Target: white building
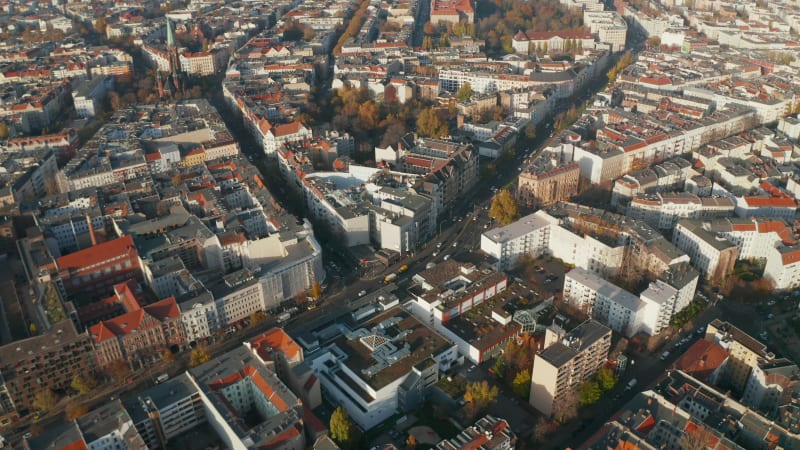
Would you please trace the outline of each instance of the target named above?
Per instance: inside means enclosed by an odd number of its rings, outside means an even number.
[[[617,52],[625,49],[627,33],[627,24],[623,18],[615,11],[598,11],[584,10],[583,20],[585,26],[589,27],[591,33],[597,35],[600,42],[611,45],[611,52]]]
[[[629,337],[641,332],[650,335],[655,335],[668,326],[671,318],[690,303],[694,295],[699,275],[685,263],[673,267],[662,275],[661,279],[651,282],[648,288],[638,297],[588,271],[581,269],[574,269],[566,274],[563,292],[564,301],[585,312],[619,333]]]
[[[537,212],[524,217],[504,227],[493,229],[481,235],[481,250],[497,260],[496,267],[500,270],[509,270],[516,267],[521,257],[528,255],[538,256],[549,250],[552,221],[545,218]]]
[[[408,411],[418,406],[426,389],[437,382],[441,373],[449,369],[458,357],[457,348],[416,318],[398,307],[394,307],[351,330],[340,324],[334,324],[319,333],[334,336],[331,341],[306,358],[320,380],[323,390],[331,401],[344,407],[353,421],[363,429],[369,429],[398,413]]]
[[[81,117],[86,118],[90,118],[95,116],[103,99],[108,91],[113,88],[113,78],[105,76],[97,76],[90,80],[84,80],[72,91],[73,103],[77,114]]]

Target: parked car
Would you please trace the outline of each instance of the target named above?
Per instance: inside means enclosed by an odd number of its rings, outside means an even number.
[[[660,357],[661,360],[664,361],[669,357],[670,353],[671,352],[667,350],[662,353]]]
[[[361,290],[358,294],[359,297],[364,296],[366,294],[366,290]]]

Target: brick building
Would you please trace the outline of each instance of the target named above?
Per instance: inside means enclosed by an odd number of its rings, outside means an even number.
[[[95,356],[98,367],[105,368],[112,362],[121,358],[135,368],[142,367],[155,360],[160,359],[162,353],[172,346],[182,346],[186,340],[182,325],[180,311],[174,298],[171,297],[101,322],[88,329],[95,346]]]
[[[142,280],[142,264],[137,251],[130,236],[125,236],[78,251],[56,259],[56,263],[61,283],[66,294],[70,295],[83,291],[89,291],[96,294],[107,294],[111,292],[114,284],[131,279]]]

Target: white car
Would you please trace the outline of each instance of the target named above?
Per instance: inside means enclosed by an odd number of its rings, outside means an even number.
[[[358,294],[359,297],[363,296],[367,293],[366,292],[365,290],[361,290]]]

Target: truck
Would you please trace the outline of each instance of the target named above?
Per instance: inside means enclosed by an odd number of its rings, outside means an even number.
[[[387,275],[384,280],[384,283],[387,284],[394,282],[397,278],[397,274],[393,273],[388,275]]]
[[[291,313],[289,312],[283,312],[277,316],[277,321],[278,323],[282,323],[285,322],[291,318]]]

